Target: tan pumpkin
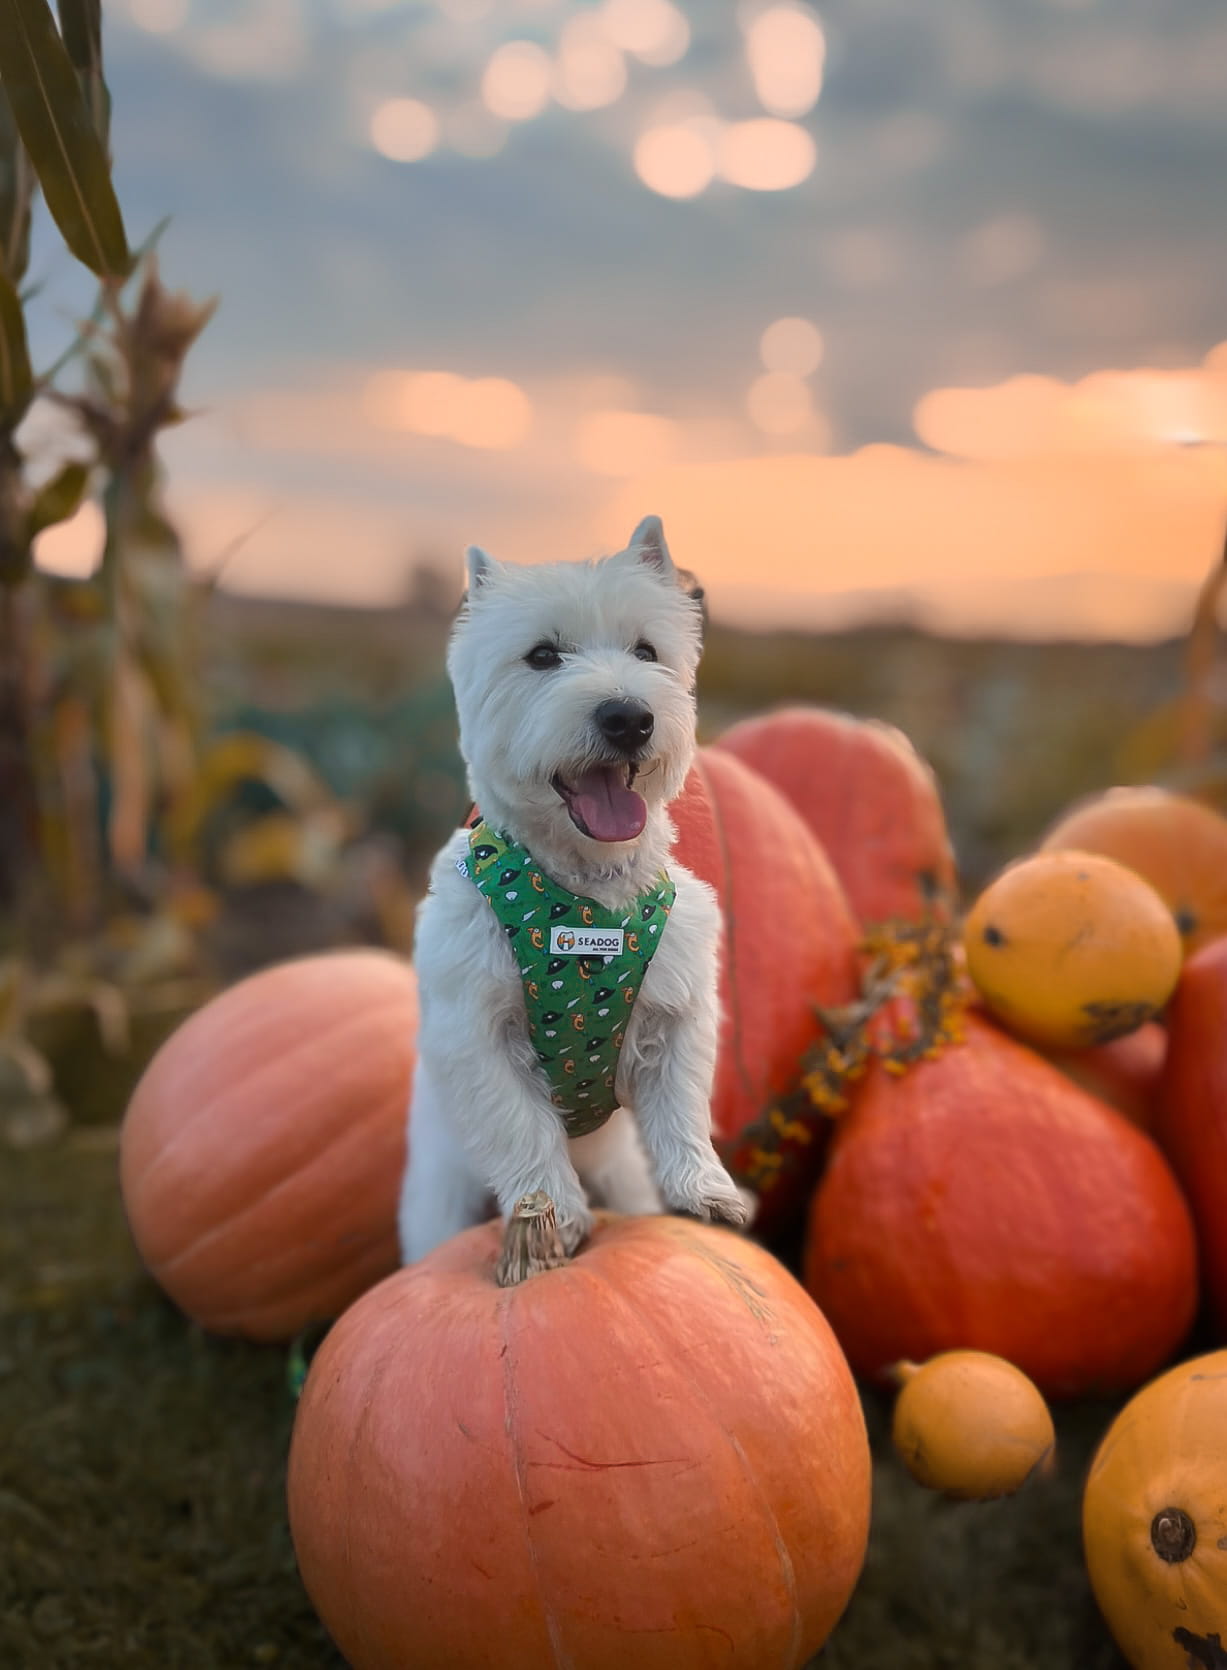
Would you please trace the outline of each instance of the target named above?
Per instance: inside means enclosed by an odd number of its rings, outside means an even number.
[[[1098,853],[1122,863],[1147,880],[1171,909],[1188,954],[1227,932],[1227,819],[1205,804],[1155,786],[1116,787],[1079,802],[1048,831],[1042,843],[1044,850],[1076,849]]]
[[[1112,1422],[1090,1467],[1083,1498],[1083,1542],[1094,1595],[1117,1642],[1134,1670],[1185,1670],[1191,1666],[1211,1668],[1227,1662],[1227,1349],[1179,1364],[1139,1391]]]
[[[526,1670],[564,1664],[591,1670],[800,1670],[826,1639],[847,1602],[865,1557],[871,1461],[856,1386],[828,1326],[799,1285],[764,1249],[732,1233],[670,1217],[603,1218],[573,1262],[560,1258],[541,1195],[518,1208],[500,1259],[501,1224],[470,1230],[379,1285],[344,1313],[313,1360],[295,1423],[288,1468],[288,1512],[302,1578],[321,1617],[354,1670]]]
[[[409,964],[387,953],[362,950],[307,957],[266,969],[232,986],[191,1016],[158,1051],[134,1092],[121,1129],[120,1174],[125,1211],[138,1251],[151,1274],[186,1313],[210,1331],[260,1340],[288,1340],[309,1322],[330,1318],[399,1263],[396,1220],[417,1019],[416,982]]]

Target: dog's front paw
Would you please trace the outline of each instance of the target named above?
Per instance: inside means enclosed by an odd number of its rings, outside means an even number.
[[[750,1201],[721,1167],[713,1166],[676,1180],[672,1186],[662,1181],[661,1188],[662,1197],[668,1210],[694,1217],[707,1222],[719,1223],[738,1228],[747,1226],[752,1214]]]

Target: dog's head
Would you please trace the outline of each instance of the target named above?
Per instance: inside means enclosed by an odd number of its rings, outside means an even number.
[[[574,849],[576,841],[625,851],[682,788],[695,748],[694,684],[701,639],[701,592],[681,579],[670,557],[658,517],[642,521],[624,551],[595,562],[524,566],[499,563],[474,547],[468,551],[468,593],[449,647],[448,660],[472,794],[485,815],[538,851]]]

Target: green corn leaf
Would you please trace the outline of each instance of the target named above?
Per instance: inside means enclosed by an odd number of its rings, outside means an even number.
[[[11,434],[28,407],[33,391],[33,377],[27,342],[23,309],[16,289],[9,278],[0,273],[0,428]]]
[[[103,76],[101,0],[56,0],[64,45],[76,71],[95,131],[104,147],[109,144],[110,95]]]
[[[36,493],[28,514],[28,537],[32,540],[46,528],[67,520],[74,515],[83,500],[91,472],[89,466],[79,461],[68,462]]]
[[[132,268],[120,207],[112,186],[106,151],[95,129],[73,65],[46,0],[0,0],[0,78],[50,211],[71,253],[101,278],[124,278]]]
[[[37,183],[29,158],[21,141],[7,96],[0,85],[0,265],[14,284],[19,284],[28,265],[31,212]]]

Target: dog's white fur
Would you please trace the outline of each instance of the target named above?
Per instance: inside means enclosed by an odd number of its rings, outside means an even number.
[[[680,585],[657,517],[643,520],[625,551],[596,562],[525,567],[499,564],[475,548],[468,552],[469,591],[447,655],[471,793],[489,824],[525,846],[548,875],[571,892],[616,909],[650,887],[663,866],[676,884],[676,901],[629,1020],[615,1083],[620,1106],[607,1123],[591,1134],[569,1140],[529,1043],[522,980],[511,948],[489,903],[455,866],[468,851],[468,831],[458,830],[435,860],[414,943],[421,1012],[399,1225],[403,1258],[409,1263],[488,1214],[490,1197],[505,1216],[523,1194],[541,1189],[554,1200],[563,1244],[573,1251],[592,1225],[587,1186],[599,1203],[626,1214],[672,1209],[727,1223],[745,1223],[747,1206],[711,1146],[710,1101],[716,1054],[718,907],[712,890],[670,857],[675,831],[665,809],[683,785],[695,748],[694,683],[701,638],[700,607]],[[634,841],[600,842],[580,832],[550,780],[601,761],[607,748],[592,718],[599,703],[620,696],[647,702],[656,720],[649,752],[633,785],[648,805],[646,826]],[[524,659],[543,640],[564,647],[561,666],[536,671]],[[659,657],[647,662],[633,652],[645,640]]]

